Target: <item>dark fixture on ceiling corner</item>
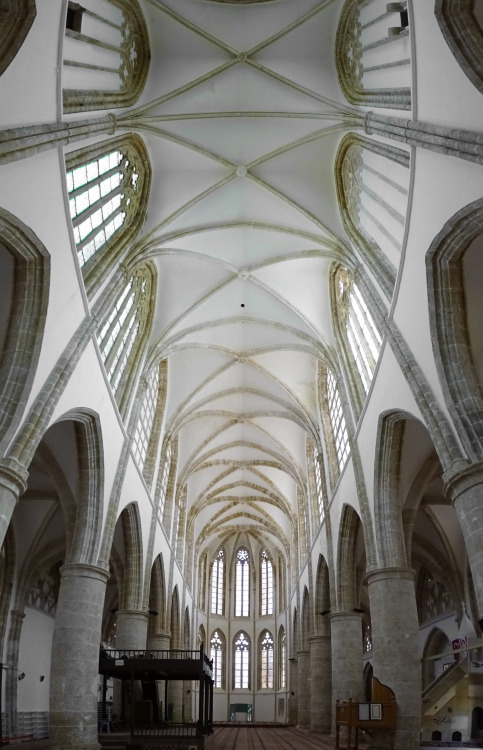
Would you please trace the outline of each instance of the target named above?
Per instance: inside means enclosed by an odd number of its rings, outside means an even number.
[[[151,609],[149,610],[148,611],[149,615],[157,616],[159,614],[157,610]]]
[[[319,613],[322,617],[323,616],[327,615],[331,613],[331,611],[332,610],[328,609],[326,610],[325,610]]]

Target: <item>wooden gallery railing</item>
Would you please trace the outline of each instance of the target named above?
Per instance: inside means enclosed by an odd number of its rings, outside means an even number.
[[[391,750],[394,746],[394,733],[396,725],[396,716],[397,706],[394,693],[391,688],[380,683],[378,679],[373,677],[371,687],[371,702],[355,702],[351,700],[344,702],[337,701],[336,708],[336,748],[339,749],[340,727],[347,727],[347,750],[358,750],[358,730],[370,731],[377,730],[388,730],[391,735]],[[352,729],[355,729],[354,745],[352,745]]]

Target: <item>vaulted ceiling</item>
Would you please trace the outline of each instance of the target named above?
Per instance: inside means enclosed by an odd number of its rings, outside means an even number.
[[[150,347],[150,362],[168,359],[167,433],[178,438],[178,488],[187,486],[187,516],[201,545],[215,549],[223,539],[239,530],[250,531],[271,546],[287,551],[295,543],[294,528],[300,502],[307,500],[306,437],[318,440],[317,362],[328,359],[333,342],[328,281],[331,261],[343,258],[347,248],[337,205],[333,167],[338,144],[354,118],[340,91],[335,68],[334,43],[341,2],[307,0],[225,3],[214,0],[145,0],[142,4],[151,37],[151,69],[141,101],[123,119],[136,122],[145,138],[154,169],[147,220],[135,254],[154,259],[158,267],[157,303]]]

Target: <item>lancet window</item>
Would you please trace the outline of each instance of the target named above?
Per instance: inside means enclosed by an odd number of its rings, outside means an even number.
[[[274,642],[271,634],[267,629],[261,633],[259,640],[259,685],[260,689],[273,689],[274,685]]]
[[[140,413],[133,439],[133,451],[135,460],[142,469],[146,459],[150,437],[155,417],[158,398],[159,384],[159,367],[155,367],[150,375],[147,386],[141,406]]]
[[[234,675],[233,684],[235,689],[249,689],[250,671],[250,641],[248,635],[241,631],[234,639]]]
[[[225,563],[225,554],[223,548],[221,548],[218,553],[213,563],[211,581],[211,614],[222,615],[224,614],[224,585]]]
[[[262,550],[260,554],[260,612],[261,616],[272,615],[274,611],[274,598],[273,575],[273,566],[267,550]]]
[[[340,471],[342,471],[350,452],[348,433],[339,392],[335,378],[331,370],[327,369],[327,396],[330,420],[332,428],[333,439]]]
[[[224,670],[225,654],[225,638],[223,634],[220,630],[215,630],[212,636],[210,644],[210,657],[213,662],[213,679],[215,688],[225,688]]]
[[[249,556],[248,552],[244,547],[237,551],[235,567],[235,616],[244,617],[249,617],[249,589],[250,569]]]

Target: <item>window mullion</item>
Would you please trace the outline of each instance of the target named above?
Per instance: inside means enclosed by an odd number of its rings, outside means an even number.
[[[124,191],[124,187],[122,183],[111,191],[97,200],[91,205],[74,217],[72,221],[74,228],[78,227],[87,219],[100,210],[111,200],[121,193],[121,199]],[[107,224],[112,218],[114,212],[111,212],[102,223],[93,228],[89,234],[77,245],[82,247],[93,232],[97,232]],[[124,210],[121,203],[117,212],[120,210]]]

